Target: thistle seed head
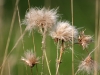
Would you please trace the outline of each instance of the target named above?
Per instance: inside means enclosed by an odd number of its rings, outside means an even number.
[[[78,32],[76,28],[74,26],[70,25],[70,23],[68,21],[64,22],[60,22],[62,21],[58,22],[57,24],[52,30],[50,34],[50,35],[53,39],[57,40],[57,39],[65,41],[71,41],[72,40],[72,36],[75,40],[77,38]],[[72,34],[73,31],[73,36]]]
[[[23,22],[23,24],[26,24],[27,26],[27,30],[31,30],[36,27],[41,28],[45,29],[43,28],[47,29],[52,27],[56,22],[58,17],[57,13],[57,9],[53,9],[49,10],[51,9],[41,8],[30,8],[32,9],[28,9],[30,10],[26,13],[25,18]]]
[[[39,58],[35,56],[37,55],[31,51],[33,50],[28,50],[24,53],[24,57],[21,57],[21,61],[22,59],[28,66],[33,67],[34,67],[34,64],[35,66],[38,62]]]
[[[83,30],[80,34],[78,40],[80,45],[81,44],[83,48],[84,49],[88,47],[88,46],[92,41],[92,36],[88,35],[85,35]]]
[[[95,68],[97,68],[98,71],[99,69],[99,65],[94,61],[90,55],[89,55],[84,59],[86,60],[81,61],[80,66],[79,64],[78,70],[79,72],[83,72],[84,73],[85,72],[89,74],[92,74],[93,73]]]

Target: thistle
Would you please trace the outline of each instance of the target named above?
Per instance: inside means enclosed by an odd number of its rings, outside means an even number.
[[[58,59],[57,59],[57,62],[58,63],[56,68],[56,75],[58,74],[58,70],[59,70],[59,65],[61,63],[62,55],[64,51],[64,44],[65,42],[68,42],[68,41],[71,42],[72,41],[72,38],[76,39],[78,34],[78,32],[77,29],[73,26],[68,21],[64,22],[63,21],[62,22],[61,21],[57,23],[57,25],[52,30],[51,32],[50,35],[56,42],[61,41],[60,54],[59,58],[57,57]],[[73,35],[72,32],[73,32]],[[57,52],[58,53],[58,51]],[[58,56],[58,55],[57,56]]]
[[[30,31],[31,32],[34,28],[38,28],[40,33],[41,33],[43,38],[42,39],[42,48],[43,52],[42,57],[42,65],[43,67],[44,60],[44,56],[45,56],[48,67],[48,68],[50,75],[51,75],[50,68],[49,67],[47,58],[45,50],[45,44],[46,40],[45,42],[46,36],[47,31],[53,27],[53,24],[54,26],[56,22],[58,17],[57,13],[57,9],[53,9],[39,8],[32,8],[28,10],[30,11],[26,13],[25,18],[23,22],[23,24],[24,24],[28,25],[26,26],[26,30]],[[42,69],[43,71],[43,68]]]
[[[49,10],[51,9],[41,8],[30,8],[32,9],[28,9],[30,10],[26,13],[25,18],[23,22],[23,24],[27,25],[26,29],[31,31],[31,30],[35,28],[39,28],[41,31],[41,29],[45,29],[46,31],[50,28],[52,28],[52,27],[56,22],[58,17],[57,13],[57,9],[53,9]]]
[[[80,65],[78,67],[78,71],[76,72],[80,72],[85,73],[86,72],[88,74],[93,74],[95,68],[97,68],[98,71],[100,69],[98,63],[97,65],[96,60],[95,62],[89,54],[85,59],[86,60],[81,61]],[[76,74],[75,73],[75,75],[76,75]]]
[[[40,57],[36,57],[35,53],[32,52],[32,50],[28,50],[24,53],[24,57],[21,57],[21,60],[25,62],[26,64],[32,68],[33,67],[38,63],[40,62],[38,62],[39,58]]]
[[[93,37],[89,35],[85,35],[84,32],[85,31],[82,31],[79,36],[78,40],[80,45],[82,45],[83,49],[87,48],[89,44],[93,41],[92,38]]]
[[[100,71],[100,66],[96,61],[92,59],[91,55],[94,51],[96,48],[94,50],[90,52],[86,58],[82,61],[80,63],[78,67],[78,69],[75,74],[75,75],[79,72],[90,74],[90,75],[94,73],[94,70]]]
[[[62,21],[58,22],[57,24],[52,30],[50,34],[51,37],[57,41],[58,40],[63,40],[65,42],[67,41],[71,41],[73,36],[74,39],[78,38],[77,37],[78,33],[77,29],[73,26],[71,26],[71,25],[68,21],[64,22],[60,22]],[[72,36],[72,32],[73,30],[73,34]]]

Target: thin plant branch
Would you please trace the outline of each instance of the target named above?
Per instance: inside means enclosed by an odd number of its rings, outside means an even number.
[[[79,68],[75,73],[74,75],[77,75],[79,70]]]
[[[20,30],[21,37],[22,35],[22,30],[21,23],[19,10],[18,5],[17,8],[18,14],[18,18]],[[23,36],[22,38],[22,45],[24,51],[24,45]],[[25,66],[26,68],[26,72],[27,70],[27,66]],[[28,75],[28,73],[25,74]]]
[[[36,63],[36,67],[37,75],[38,75],[38,68]]]
[[[58,55],[59,51],[59,41],[58,39],[57,48],[57,61],[58,59],[59,53]]]
[[[21,22],[20,18],[19,9],[17,5],[18,16],[19,24],[21,36],[22,36],[22,32]],[[24,44],[23,37],[22,37],[22,41],[23,49],[24,51]]]
[[[49,73],[49,75],[51,75],[51,73],[48,60],[46,53],[46,45],[45,47],[46,41],[46,32],[47,32],[45,28],[43,29],[42,30],[42,37],[43,35],[42,42],[42,48],[43,52],[42,59],[42,68],[44,65],[44,57],[45,57],[48,69]],[[42,69],[43,71],[43,68]]]
[[[32,68],[31,69],[31,75],[33,75]]]
[[[34,51],[35,53],[35,48],[34,37],[34,32],[32,30],[32,38],[33,36],[32,40],[33,40]],[[28,0],[28,5],[30,10],[30,0]]]
[[[1,72],[0,75],[3,75],[4,66],[6,58],[8,51],[8,49],[11,38],[12,31],[15,20],[17,9],[17,5],[18,7],[19,0],[16,0],[14,11],[11,24],[9,33],[6,46],[5,50],[4,57],[1,68]]]
[[[96,5],[95,10],[95,48],[98,44],[98,30],[99,26],[98,28],[99,24],[99,0],[94,0],[96,1],[95,4],[96,2],[95,7]],[[98,47],[95,51],[94,56],[95,61],[98,61]],[[94,68],[94,75],[97,75],[97,68]]]
[[[32,38],[33,36],[32,40],[33,40],[34,52],[36,52],[35,47],[34,35],[34,32],[32,32]]]
[[[30,0],[28,0],[28,5],[30,9]]]
[[[61,61],[64,50],[64,41],[62,39],[60,51],[60,55],[58,60],[57,63],[58,61],[57,68],[56,75],[58,75],[59,68]]]
[[[44,71],[44,52],[42,50],[42,70],[41,75],[43,75]]]
[[[51,0],[44,0],[45,6],[46,8],[47,6],[47,8],[51,6]]]
[[[34,48],[34,52],[35,52],[35,48],[34,37],[34,32],[32,31],[33,43]],[[30,10],[30,0],[28,0],[28,5]]]
[[[9,65],[10,65],[8,61],[8,74],[9,75],[11,75],[10,70],[10,66]]]
[[[44,71],[44,55],[45,45],[46,33],[47,32],[43,32],[45,31],[40,28],[40,30],[42,34],[43,38],[42,36],[42,71],[41,75],[43,75]]]
[[[57,52],[56,63],[56,74],[57,72],[58,65],[58,61],[59,51],[59,39],[57,42]]]
[[[8,56],[7,54],[1,66],[1,71],[2,73],[2,69],[7,59],[12,52],[16,47],[25,34],[26,32],[26,28],[23,33],[17,41],[11,50],[8,54]]]
[[[72,37],[72,75],[74,75],[74,38]],[[73,25],[73,18],[74,20],[73,11],[73,0],[71,0],[71,11],[72,23],[72,27]],[[72,35],[73,37],[73,29],[72,31]]]
[[[20,39],[21,41],[26,32],[26,28],[23,33],[17,41],[11,50],[8,55],[9,57],[9,55],[16,47],[20,41]]]

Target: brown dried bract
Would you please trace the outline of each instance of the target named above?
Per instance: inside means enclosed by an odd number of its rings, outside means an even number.
[[[79,44],[81,44],[83,48],[84,49],[88,47],[88,46],[92,41],[92,36],[88,35],[86,35],[85,36],[84,31],[82,31],[79,36],[78,39]]]

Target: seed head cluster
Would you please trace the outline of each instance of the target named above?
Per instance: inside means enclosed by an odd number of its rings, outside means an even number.
[[[23,24],[27,25],[27,30],[31,30],[37,27],[40,28],[44,28],[42,29],[46,28],[44,29],[52,28],[52,27],[56,22],[58,17],[57,13],[57,9],[51,9],[51,10],[44,8],[30,8],[32,9],[28,9],[30,10],[26,13],[25,18],[23,22]]]
[[[32,52],[32,50],[28,50],[24,53],[24,57],[21,57],[21,61],[22,59],[28,66],[33,67],[34,67],[34,64],[35,66],[38,62],[39,58],[37,57],[36,57],[35,53]]]
[[[48,29],[52,30],[50,32],[50,37],[51,35],[52,39],[56,40],[58,43],[58,40],[61,40],[60,44],[61,43],[60,53],[59,60],[61,61],[62,56],[64,49],[64,44],[65,46],[64,42],[72,42],[72,41],[72,37],[74,39],[73,41],[76,40],[78,40],[78,44],[80,44],[83,48],[84,49],[88,47],[88,46],[92,41],[92,36],[88,35],[85,35],[83,30],[78,36],[78,30],[67,21],[58,21],[59,15],[57,13],[57,9],[50,9],[42,8],[38,8],[34,7],[36,8],[32,8],[28,10],[30,11],[26,12],[25,19],[23,20],[23,24],[27,25],[26,26],[26,30],[31,31],[36,28],[38,28],[42,33],[43,38],[42,41],[42,45],[46,44],[45,43],[46,33],[48,30]],[[95,68],[97,68],[99,71],[99,67],[98,67],[99,65],[94,61],[90,55],[90,54],[82,61],[81,62],[78,67],[78,71],[85,72],[88,74],[92,74]],[[32,52],[32,50],[27,50],[24,54],[24,55],[25,56],[21,57],[21,61],[22,59],[26,64],[32,68],[32,66],[33,68],[35,64],[36,65],[39,61],[38,62],[39,58],[37,57],[36,57],[35,53]]]
[[[60,22],[62,21],[58,22],[57,24],[53,29],[50,34],[53,39],[57,39],[65,41],[71,41],[72,37],[75,38],[77,38],[78,33],[77,29],[68,22],[69,21],[63,22],[64,21]],[[72,34],[73,31],[73,36]]]

